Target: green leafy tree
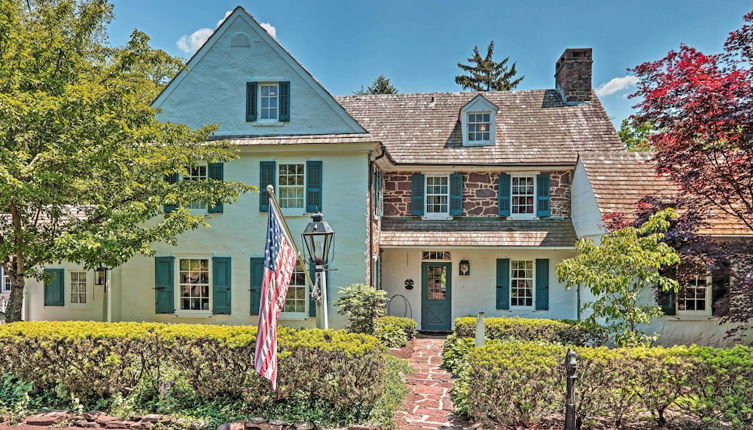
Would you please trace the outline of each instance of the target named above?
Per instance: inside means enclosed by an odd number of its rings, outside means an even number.
[[[379,75],[365,90],[363,87],[357,91],[353,93],[359,95],[374,94],[397,94],[398,92],[397,88],[392,85],[389,79],[383,75]]]
[[[374,334],[378,319],[385,315],[387,299],[385,291],[376,289],[368,285],[360,284],[354,284],[338,290],[339,297],[335,304],[338,308],[338,314],[348,317],[348,330],[352,332],[370,334]]]
[[[479,51],[478,46],[474,47],[472,56],[468,58],[469,64],[458,63],[458,67],[469,74],[465,75],[459,75],[455,77],[455,82],[460,85],[463,89],[468,89],[476,91],[508,91],[514,89],[525,77],[514,78],[517,73],[515,61],[508,69],[509,56],[498,62],[493,60],[494,48],[494,41],[491,41],[488,46],[486,56],[482,58]]]
[[[638,152],[650,151],[652,149],[650,137],[656,131],[650,122],[638,122],[632,118],[627,118],[622,120],[618,134],[623,143],[629,151]]]
[[[660,307],[655,305],[640,305],[639,300],[641,292],[657,286],[664,291],[677,290],[679,286],[676,280],[662,276],[660,269],[680,263],[680,257],[663,239],[672,219],[677,217],[674,209],[668,208],[654,214],[644,223],[638,227],[627,227],[605,234],[600,244],[596,245],[590,239],[580,239],[577,244],[578,255],[564,261],[557,266],[557,277],[569,287],[579,285],[588,287],[595,296],[595,300],[584,305],[584,309],[592,310],[586,321],[586,325],[599,326],[601,321],[614,337],[615,343],[620,346],[648,345],[657,338],[641,332],[640,325],[649,323],[651,319],[662,315]]]
[[[0,257],[13,284],[5,321],[19,321],[26,279],[44,279],[43,266],[60,261],[71,261],[90,269],[100,263],[115,267],[138,253],[149,255],[155,242],[175,243],[178,234],[207,225],[205,218],[186,209],[190,202],[229,203],[253,187],[229,181],[165,181],[199,163],[227,161],[236,157],[236,151],[226,142],[209,140],[215,126],[192,130],[183,125],[158,121],[150,102],[171,73],[182,67],[182,63],[161,51],[150,49],[147,36],[135,30],[125,48],[108,47],[105,29],[112,16],[112,6],[103,0],[7,0],[0,2],[0,213]],[[163,217],[163,205],[173,205],[178,208]]]

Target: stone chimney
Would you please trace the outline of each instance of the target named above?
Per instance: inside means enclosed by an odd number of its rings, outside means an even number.
[[[556,64],[555,77],[556,88],[562,91],[566,102],[571,103],[591,102],[592,78],[592,48],[580,48],[578,49],[566,49],[559,59]]]

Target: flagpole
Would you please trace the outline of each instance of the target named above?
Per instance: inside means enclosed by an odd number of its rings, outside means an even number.
[[[270,201],[274,206],[282,221],[282,225],[288,237],[292,243],[291,244],[296,254],[298,261],[307,281],[310,286],[312,292],[315,288],[315,284],[311,278],[308,270],[305,265],[304,259],[297,247],[294,239],[287,224],[286,220],[277,201],[273,186],[268,184],[267,189],[270,196]]]

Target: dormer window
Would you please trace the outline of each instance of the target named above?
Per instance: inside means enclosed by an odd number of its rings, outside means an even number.
[[[460,119],[462,130],[463,146],[474,146],[493,145],[496,141],[496,119],[498,107],[481,95],[478,95],[460,109]]]
[[[491,119],[490,121],[491,114],[488,112],[484,113],[468,113],[468,143],[482,144],[490,142],[490,133]]]

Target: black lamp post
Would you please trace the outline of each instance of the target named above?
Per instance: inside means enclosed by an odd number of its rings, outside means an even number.
[[[102,263],[95,269],[95,286],[102,286],[107,287],[107,281],[108,271],[111,269]]]
[[[320,298],[317,302],[320,312],[316,314],[321,316],[321,327],[327,330],[328,326],[327,303],[327,294],[326,277],[324,273],[330,260],[330,253],[332,252],[335,232],[323,218],[322,214],[317,212],[311,215],[312,220],[306,227],[302,235],[306,250],[310,260],[315,266],[320,294]]]

